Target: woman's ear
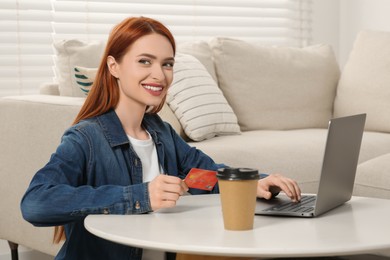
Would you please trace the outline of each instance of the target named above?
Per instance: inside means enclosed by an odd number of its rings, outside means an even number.
[[[109,70],[112,75],[113,76],[118,79],[119,78],[118,69],[118,65],[114,57],[112,56],[108,56],[107,59],[107,66]]]

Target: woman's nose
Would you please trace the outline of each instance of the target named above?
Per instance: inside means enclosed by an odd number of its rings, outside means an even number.
[[[158,65],[154,65],[156,66],[153,66],[151,75],[154,79],[161,80],[165,79],[165,75],[164,71],[162,67]]]

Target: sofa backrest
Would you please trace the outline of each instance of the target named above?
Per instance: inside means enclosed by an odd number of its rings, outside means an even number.
[[[304,128],[325,128],[330,117],[354,114],[363,112],[368,114],[366,129],[378,131],[390,131],[389,116],[390,103],[388,102],[390,78],[388,72],[390,52],[390,32],[381,32],[363,31],[359,35],[340,79],[340,71],[332,48],[328,45],[317,45],[299,48],[267,46],[221,37],[214,38],[209,42],[201,41],[178,44],[177,52],[192,55],[201,63],[218,86],[227,101],[222,113],[231,109],[236,117],[241,131],[267,129],[280,130]],[[69,77],[75,66],[98,67],[97,58],[94,64],[87,63],[74,57],[86,57],[102,53],[103,44],[89,43],[72,40],[72,44],[65,42],[56,45],[58,56],[56,60],[58,78]],[[172,124],[183,137],[189,136],[199,140],[223,134],[236,134],[240,132],[215,127],[203,136],[193,137],[188,122],[183,117],[177,103],[173,106],[165,106],[162,112],[163,118]],[[68,85],[60,87],[60,95],[67,95],[71,93],[78,93],[74,88],[79,88],[74,81],[66,81]],[[227,125],[222,116],[218,124]],[[194,80],[187,83],[192,85]],[[69,89],[64,91],[64,87]]]
[[[190,54],[198,59],[218,85],[238,119],[239,125],[242,131],[264,129],[291,129],[313,127],[326,127],[327,121],[331,117],[338,78],[339,78],[339,69],[331,47],[327,45],[320,45],[303,48],[271,47],[225,38],[216,38],[209,43],[202,41],[178,44],[178,53]],[[61,95],[68,95],[72,92],[74,96],[83,96],[83,92],[76,90],[80,87],[69,72],[73,73],[76,66],[98,67],[98,60],[84,62],[81,57],[100,56],[105,45],[94,42],[90,43],[74,40],[60,42],[55,45],[57,55],[56,62],[57,79],[72,78],[67,80],[59,80]],[[180,121],[181,125],[186,129],[186,122]],[[187,135],[191,137],[191,133],[187,131]],[[183,133],[183,129],[178,130]]]
[[[348,60],[345,65],[338,85],[334,108],[334,116],[340,116],[361,113],[367,113],[366,130],[375,131],[390,132],[390,32],[374,31],[367,30],[359,32],[354,44]]]
[[[333,103],[339,76],[339,68],[332,49],[329,45],[318,45],[301,48],[267,46],[226,38],[216,38],[211,43],[219,85],[236,114],[242,131],[266,129],[281,130],[304,128],[321,128],[326,127],[328,121],[332,114]]]

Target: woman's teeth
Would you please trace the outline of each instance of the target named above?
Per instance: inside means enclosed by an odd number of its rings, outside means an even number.
[[[143,85],[143,87],[149,90],[156,91],[160,91],[164,88],[160,87],[152,86],[148,85]]]

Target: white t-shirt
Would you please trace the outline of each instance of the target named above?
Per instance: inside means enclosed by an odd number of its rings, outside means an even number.
[[[133,148],[141,161],[142,165],[143,175],[143,182],[148,182],[152,180],[160,174],[160,169],[157,154],[156,147],[149,133],[148,132],[149,138],[148,140],[142,140],[136,139],[128,135],[129,140],[133,147]]]
[[[142,165],[143,175],[143,182],[149,182],[160,174],[160,168],[158,160],[156,147],[149,133],[148,132],[149,138],[148,140],[142,140],[136,139],[128,135],[129,140],[133,147],[133,148],[141,161]],[[143,252],[142,260],[165,260],[165,252],[146,249],[144,249]]]

